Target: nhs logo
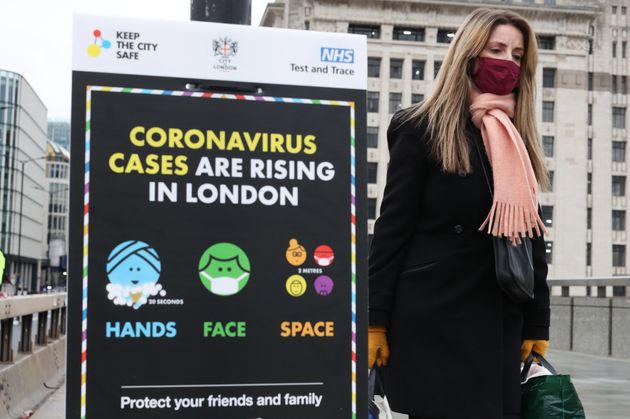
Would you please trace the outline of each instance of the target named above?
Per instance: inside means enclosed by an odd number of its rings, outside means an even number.
[[[325,47],[321,47],[320,60],[323,62],[327,62],[342,63],[349,64],[354,63],[354,49],[333,48]]]

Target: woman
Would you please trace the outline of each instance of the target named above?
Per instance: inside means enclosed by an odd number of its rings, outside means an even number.
[[[380,218],[376,222],[369,260],[370,293],[369,366],[387,364],[385,383],[387,395],[393,410],[410,414],[410,418],[466,418],[477,419],[518,418],[520,413],[520,360],[534,349],[543,355],[547,346],[549,322],[549,293],[546,281],[547,269],[542,222],[537,211],[537,184],[546,185],[548,181],[535,122],[534,102],[537,49],[535,35],[526,20],[512,11],[483,9],[472,11],[455,35],[430,97],[421,104],[395,114],[388,130],[390,161]],[[495,274],[492,235],[505,236],[516,242],[526,234],[533,235],[535,300],[520,305],[511,301],[499,288]]]

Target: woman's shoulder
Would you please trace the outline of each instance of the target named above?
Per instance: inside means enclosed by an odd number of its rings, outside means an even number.
[[[388,144],[390,151],[397,143],[406,142],[405,147],[412,147],[422,149],[427,148],[428,134],[428,126],[426,118],[419,112],[417,106],[413,106],[409,108],[399,110],[393,115],[388,128]]]
[[[401,109],[394,113],[390,121],[388,131],[426,131],[427,127],[427,123],[423,113],[420,113],[419,109],[416,104],[412,106],[404,109]]]

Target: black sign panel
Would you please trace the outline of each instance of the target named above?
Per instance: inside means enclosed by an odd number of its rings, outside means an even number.
[[[364,130],[355,128],[365,125],[364,91],[267,85],[262,95],[223,93],[234,86],[191,92],[184,89],[185,80],[74,73],[70,297],[70,329],[68,379],[68,418],[342,418],[365,417],[365,373],[356,374],[357,365],[365,366],[363,348],[365,321],[365,159]]]

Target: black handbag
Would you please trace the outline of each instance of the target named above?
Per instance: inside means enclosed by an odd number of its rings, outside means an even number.
[[[525,303],[534,299],[534,274],[532,250],[532,240],[528,237],[521,238],[521,244],[514,244],[507,238],[493,236],[496,275],[499,286],[508,297],[517,303]],[[491,196],[493,196],[493,191],[478,143],[475,142],[480,161]]]

